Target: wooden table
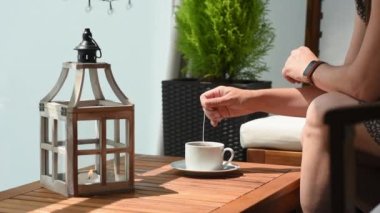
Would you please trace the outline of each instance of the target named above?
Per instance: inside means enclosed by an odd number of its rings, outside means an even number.
[[[90,211],[97,212],[210,212],[240,212],[244,211],[265,212],[286,212],[295,209],[299,206],[299,184],[300,176],[298,167],[283,166],[242,162],[235,162],[241,166],[239,171],[223,177],[196,177],[186,176],[182,173],[171,168],[170,163],[182,159],[177,157],[172,157],[137,155],[135,161],[135,168],[136,176],[134,192],[87,197],[77,197],[67,198],[42,188],[38,181],[5,191],[0,192],[0,212],[86,212]]]

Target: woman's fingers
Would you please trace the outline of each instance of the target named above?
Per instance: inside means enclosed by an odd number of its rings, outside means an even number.
[[[229,88],[221,86],[205,92],[200,96],[200,101],[203,109],[206,115],[210,120],[211,125],[215,127],[224,117],[228,117],[229,112],[227,109],[226,105],[228,102],[225,94],[228,89]]]
[[[215,127],[217,126],[220,121],[221,121],[223,117],[222,116],[219,112],[218,110],[209,109],[205,109],[204,107],[204,111],[206,115],[210,121],[211,125]]]
[[[219,123],[211,120],[210,122],[213,127],[217,127],[218,124]]]
[[[225,100],[225,98],[221,90],[223,88],[217,87],[218,88],[207,91],[200,96],[200,100],[203,108],[207,109],[211,109],[222,106],[224,104]]]

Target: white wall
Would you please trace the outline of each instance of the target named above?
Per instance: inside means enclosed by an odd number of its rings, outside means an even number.
[[[320,40],[320,58],[325,61],[331,64],[336,65],[341,65],[344,61],[345,55],[349,45],[353,28],[354,19],[356,12],[354,0],[346,1],[348,0],[326,0],[322,2],[323,18],[321,22],[321,26],[322,36]]]
[[[291,87],[300,86],[288,83],[285,79],[282,78],[281,71],[284,64],[291,50],[303,45],[304,45],[306,17],[306,0],[271,0],[269,6],[269,17],[272,22],[276,35],[273,47],[265,58],[269,67],[269,72],[263,74],[261,79],[272,81],[272,87]]]

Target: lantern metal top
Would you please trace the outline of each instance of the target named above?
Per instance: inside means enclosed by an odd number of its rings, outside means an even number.
[[[96,58],[100,58],[102,57],[102,53],[100,48],[96,41],[93,39],[92,34],[89,28],[85,28],[85,29],[82,35],[82,42],[74,48],[74,49],[78,51],[78,62],[87,63],[96,63]],[[99,50],[101,56],[97,56],[95,52]]]
[[[85,28],[85,29],[82,35],[82,42],[73,49],[78,50],[101,50],[100,48],[94,39],[93,40],[92,34],[89,28]]]

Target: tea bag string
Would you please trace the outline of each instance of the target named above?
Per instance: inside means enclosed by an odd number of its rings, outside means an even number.
[[[202,139],[203,143],[205,140],[205,122],[206,116],[204,111],[203,122],[203,126]]]

